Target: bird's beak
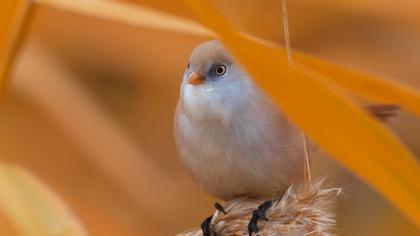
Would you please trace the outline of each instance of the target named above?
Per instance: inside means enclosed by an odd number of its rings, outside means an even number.
[[[190,73],[189,77],[187,83],[188,81],[188,84],[194,85],[198,85],[203,83],[204,81],[204,79],[202,75],[196,72],[191,72],[193,73]]]

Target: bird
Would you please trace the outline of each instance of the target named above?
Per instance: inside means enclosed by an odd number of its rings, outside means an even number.
[[[287,117],[274,103],[267,94],[260,90],[243,68],[232,57],[218,40],[212,40],[200,44],[194,48],[191,54],[181,82],[179,98],[175,112],[174,125],[174,135],[179,156],[185,168],[195,184],[202,190],[215,197],[224,200],[228,200],[243,196],[267,200],[280,196],[290,185],[303,177],[305,156],[315,150],[316,146],[303,135],[299,127],[292,123]],[[393,106],[384,106],[378,105],[372,108],[372,112],[383,118],[392,115]],[[262,208],[267,209],[268,203]]]

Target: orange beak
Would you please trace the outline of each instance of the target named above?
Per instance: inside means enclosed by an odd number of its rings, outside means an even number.
[[[204,79],[202,75],[196,72],[192,72],[189,76],[187,83],[193,85],[198,85],[203,83],[204,81]]]

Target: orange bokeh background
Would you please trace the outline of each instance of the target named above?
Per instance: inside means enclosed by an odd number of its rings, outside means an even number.
[[[91,235],[172,235],[190,227],[198,226],[203,219],[212,212],[214,199],[198,190],[189,179],[177,158],[172,131],[172,119],[178,96],[179,83],[191,48],[208,38],[133,26],[119,22],[91,17],[46,6],[37,6],[32,15],[25,39],[14,64],[5,99],[0,112],[0,154],[4,160],[22,165],[51,186],[69,204]],[[303,0],[288,2],[291,43],[294,50],[300,50],[336,62],[398,79],[420,89],[420,71],[417,66],[420,59],[420,4],[414,0],[395,3],[391,1],[336,1]],[[418,231],[394,208],[370,188],[319,151],[313,159],[313,172],[316,177],[327,175],[332,186],[343,187],[344,193],[337,208],[339,235],[417,235]],[[281,0],[231,0],[227,1],[213,0],[214,4],[243,31],[283,43],[281,10]],[[391,128],[416,155],[420,157],[420,120],[402,111],[391,123]],[[194,20],[194,16],[181,1],[164,1],[138,0],[130,2]]]

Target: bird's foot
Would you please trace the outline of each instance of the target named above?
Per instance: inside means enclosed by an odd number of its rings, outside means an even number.
[[[216,202],[214,206],[215,206],[216,209],[226,215],[227,213],[221,204],[220,204]]]
[[[203,233],[203,236],[211,236],[210,226],[213,216],[212,214],[211,216],[207,217],[201,224],[201,228]],[[225,210],[222,205],[216,202],[215,205],[214,205],[217,210],[225,214],[227,214]]]
[[[263,203],[254,211],[253,210],[252,216],[248,224],[248,230],[249,236],[252,236],[252,233],[257,233],[258,231],[258,221],[261,220],[268,221],[268,220],[265,215],[265,214],[270,207],[271,207],[273,202],[271,200]]]
[[[213,215],[212,215],[208,217],[201,223],[201,226],[200,224],[203,234],[203,236],[211,236],[210,225]]]

